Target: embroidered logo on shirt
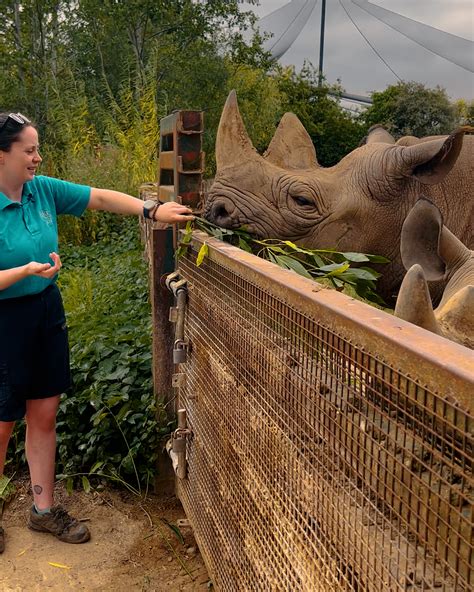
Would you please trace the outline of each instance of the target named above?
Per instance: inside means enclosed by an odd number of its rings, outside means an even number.
[[[41,210],[40,212],[40,216],[50,227],[53,223],[52,216],[50,212],[46,210]]]

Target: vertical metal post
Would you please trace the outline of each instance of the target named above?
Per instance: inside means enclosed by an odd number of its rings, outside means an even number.
[[[174,112],[160,121],[160,147],[157,192],[156,198],[159,202],[176,201],[196,208],[202,197],[202,178],[204,167],[204,155],[202,151],[203,113],[199,111],[183,111]],[[174,254],[177,243],[177,224],[168,229],[159,228],[159,223],[154,223],[151,237],[151,286],[153,329],[153,378],[155,397],[165,404],[168,422],[176,420],[176,401],[172,386],[173,362],[171,355],[173,347],[173,331],[169,319],[169,311],[173,299],[163,280],[165,275],[173,271],[175,265]],[[158,475],[155,481],[155,490],[165,494],[174,491],[175,476],[167,455],[160,450],[157,463]]]
[[[150,289],[150,298],[152,313],[152,340],[153,362],[152,368],[153,376],[153,389],[156,399],[164,402],[170,419],[175,419],[175,409],[171,409],[173,396],[171,381],[173,366],[170,357],[173,341],[173,333],[172,326],[169,321],[169,310],[173,303],[173,297],[162,278],[174,270],[175,264],[172,229],[163,224],[148,222],[142,218],[141,225],[141,233],[145,251],[145,257],[149,265]],[[158,198],[158,187],[156,183],[144,183],[140,188],[140,198],[144,201]]]
[[[168,319],[170,306],[174,303],[172,295],[163,282],[163,277],[174,269],[173,229],[160,229],[152,228],[151,233],[151,298],[153,323],[152,327],[153,355],[153,386],[156,399],[166,405],[167,422],[175,420],[175,408],[172,385],[173,364],[170,355],[173,345],[173,328]],[[157,474],[154,484],[155,492],[164,495],[175,494],[175,476],[167,454],[164,451],[166,439],[159,443],[157,462]]]
[[[202,151],[203,113],[199,111],[183,111],[174,112],[160,121],[160,144],[157,198],[159,202],[177,201],[196,208],[202,197],[202,177],[204,166],[204,155]],[[152,266],[153,347],[153,366],[154,386],[156,397],[164,400],[167,405],[167,412],[170,420],[175,418],[176,409],[171,384],[171,378],[173,367],[171,356],[172,346],[172,331],[169,319],[169,309],[172,304],[172,296],[162,280],[165,274],[174,270],[174,251],[177,241],[177,229],[175,224],[172,229],[158,229],[156,223],[152,232],[152,246],[151,250]]]
[[[195,208],[200,204],[202,197],[202,178],[204,170],[204,154],[202,150],[202,139],[204,120],[202,111],[179,110],[172,113],[160,121],[160,143],[158,193],[159,202],[175,201]],[[173,226],[173,241],[176,249],[178,238],[177,240],[178,225]]]
[[[151,280],[152,312],[153,324],[152,328],[153,348],[153,383],[156,399],[164,401],[167,405],[167,414],[169,419],[174,419],[176,409],[172,409],[172,396],[171,377],[173,369],[172,361],[170,357],[173,341],[173,330],[169,320],[169,310],[173,303],[172,295],[166,287],[163,281],[163,277],[174,269],[174,252],[172,242],[172,231],[168,229],[153,229],[151,236],[153,258],[151,268]]]
[[[323,76],[323,70],[324,48],[325,22],[326,6],[326,0],[322,0],[321,13],[320,43],[319,52],[318,82],[318,86],[322,86]]]

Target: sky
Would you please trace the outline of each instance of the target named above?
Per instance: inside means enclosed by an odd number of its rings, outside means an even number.
[[[434,89],[437,85],[445,88],[452,101],[461,98],[474,100],[474,74],[429,51],[383,23],[350,1],[326,0],[326,26],[323,70],[328,82],[333,83],[339,80],[347,93],[369,96],[372,91],[382,91],[389,85],[398,83],[398,78],[407,81],[414,80]],[[369,0],[375,5],[471,41],[474,35],[474,0]],[[284,65],[294,65],[299,69],[306,58],[317,68],[319,61],[319,41],[321,10],[321,0],[319,0],[300,35],[279,61]],[[260,18],[288,3],[288,0],[260,0],[260,5],[251,7],[243,3],[244,8],[253,10]],[[380,59],[350,20],[344,9],[343,4],[356,24],[384,60]],[[384,61],[389,65],[393,72],[387,66]]]

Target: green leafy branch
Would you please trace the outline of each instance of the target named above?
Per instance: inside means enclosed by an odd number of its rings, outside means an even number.
[[[258,240],[254,238],[243,228],[232,230],[219,227],[200,217],[196,217],[194,221],[188,222],[176,254],[178,259],[186,252],[192,238],[192,231],[196,228],[219,240],[230,243],[270,261],[283,268],[291,270],[307,278],[319,281],[324,280],[338,290],[343,290],[348,285],[359,297],[384,307],[384,302],[376,292],[376,281],[381,274],[364,264],[369,263],[386,263],[390,261],[383,256],[352,252],[341,252],[330,249],[311,249],[301,247],[290,241],[274,239]],[[208,253],[208,245],[204,242],[198,254],[196,264],[200,265]]]

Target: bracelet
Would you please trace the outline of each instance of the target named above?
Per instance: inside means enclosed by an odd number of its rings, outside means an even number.
[[[159,203],[157,203],[157,204],[153,209],[151,213],[150,217],[152,221],[156,221],[155,215],[159,208],[161,204]]]

